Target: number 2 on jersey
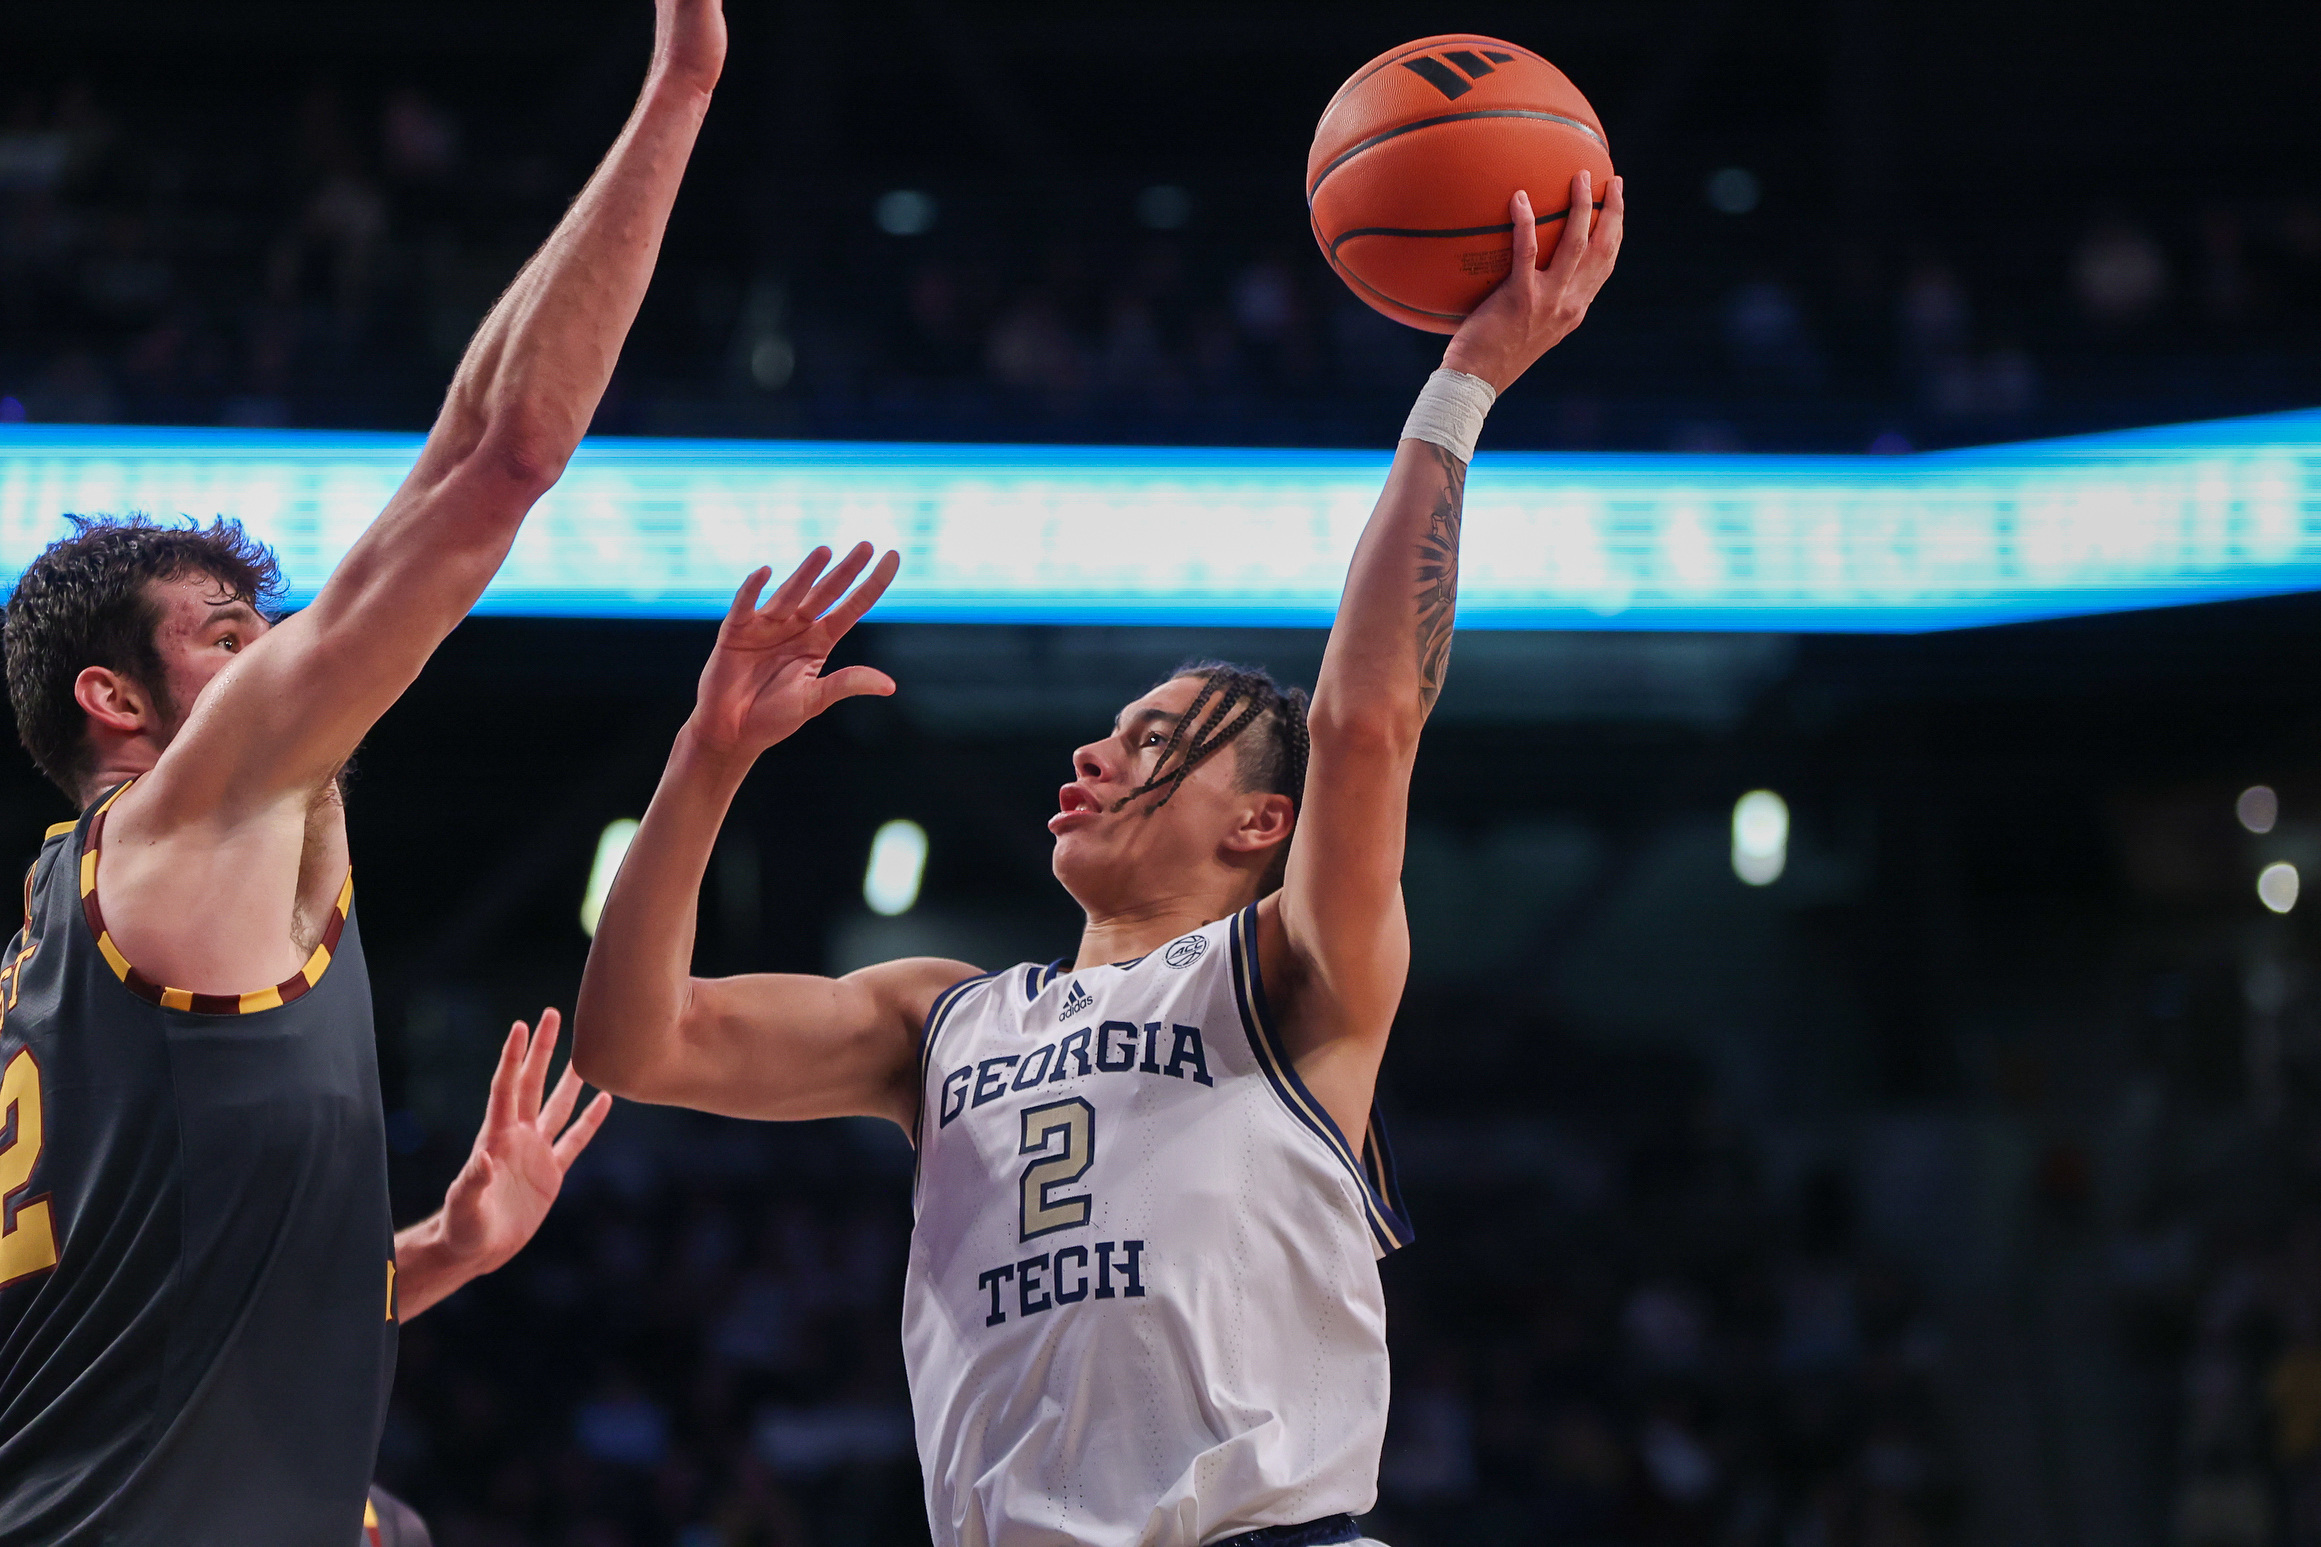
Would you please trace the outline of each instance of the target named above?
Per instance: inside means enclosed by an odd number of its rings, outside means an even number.
[[[1093,1201],[1086,1193],[1057,1199],[1054,1189],[1079,1181],[1093,1162],[1094,1109],[1085,1099],[1074,1097],[1027,1108],[1022,1112],[1019,1154],[1043,1156],[1025,1167],[1021,1175],[1020,1239],[1025,1240],[1056,1231],[1088,1224]]]
[[[58,1254],[49,1199],[19,1201],[19,1195],[27,1188],[44,1141],[42,1100],[38,1064],[29,1049],[19,1050],[0,1077],[0,1287],[57,1265]]]

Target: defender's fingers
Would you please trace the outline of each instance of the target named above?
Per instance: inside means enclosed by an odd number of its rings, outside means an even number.
[[[760,610],[766,613],[785,614],[795,609],[829,561],[832,552],[827,546],[818,546],[809,553]]]
[[[891,549],[879,562],[877,566],[846,600],[831,612],[827,620],[831,627],[833,640],[843,636],[882,596],[900,569],[900,553]]]
[[[1536,219],[1527,191],[1518,189],[1511,197],[1509,209],[1513,230],[1513,252],[1510,272],[1516,274],[1526,273],[1538,266],[1538,239]]]
[[[566,1170],[588,1145],[602,1125],[612,1106],[612,1095],[608,1092],[600,1092],[581,1113],[577,1120],[554,1143],[552,1151],[560,1168]]]
[[[727,622],[742,623],[754,612],[758,595],[771,576],[770,566],[759,566],[748,575],[737,590],[728,611]]]
[[[552,1137],[561,1130],[569,1118],[578,1099],[583,1083],[576,1070],[568,1062],[542,1109],[535,1125],[543,1134]]]
[[[897,686],[889,675],[872,667],[856,665],[844,668],[819,678],[820,697],[815,713],[821,712],[837,702],[856,696],[892,696]]]
[[[1592,215],[1592,195],[1590,174],[1583,170],[1574,175],[1569,193],[1569,204],[1556,247],[1547,266],[1550,276],[1566,281],[1589,249],[1589,225]]]
[[[527,1045],[527,1026],[519,1020],[513,1025],[504,1045],[488,1090],[484,1129],[488,1132],[520,1121],[517,1104],[520,1068]]]
[[[546,1086],[546,1077],[556,1044],[560,1019],[559,1012],[553,1007],[543,1010],[524,1060],[520,1115],[528,1120],[539,1111]]]
[[[857,544],[848,553],[843,561],[822,578],[802,605],[801,610],[808,619],[819,618],[843,595],[870,562],[875,553],[874,547],[866,541]]]

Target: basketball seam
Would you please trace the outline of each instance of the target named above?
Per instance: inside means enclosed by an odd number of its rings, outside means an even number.
[[[1392,297],[1368,283],[1340,262],[1337,250],[1341,243],[1356,236],[1377,235],[1412,237],[1460,237],[1512,232],[1513,224],[1434,230],[1374,227],[1352,229],[1343,233],[1325,249],[1325,258],[1344,281],[1396,307],[1420,315],[1447,320],[1462,320],[1466,314],[1432,311]],[[1535,224],[1545,224],[1564,219],[1569,214],[1567,210],[1537,217]],[[1603,208],[1602,201],[1595,201],[1591,207],[1598,212]]]
[[[1439,115],[1394,128],[1369,137],[1346,150],[1324,167],[1308,187],[1306,196],[1310,207],[1326,179],[1350,160],[1386,141],[1420,130],[1450,123],[1492,118],[1528,119],[1556,123],[1580,130],[1608,152],[1608,145],[1600,133],[1583,122],[1565,115],[1537,110],[1507,109],[1476,109],[1457,113]]]
[[[1343,265],[1332,251],[1325,255],[1334,271],[1349,284],[1398,309],[1423,316],[1452,321],[1463,321],[1465,314],[1440,312],[1418,307],[1385,294]]]
[[[1333,256],[1339,244],[1356,236],[1377,235],[1408,237],[1435,237],[1450,238],[1513,232],[1513,222],[1464,228],[1409,228],[1371,227],[1351,228],[1341,233],[1328,247]],[[1569,215],[1567,209],[1536,215],[1534,225],[1545,225],[1564,220]],[[1592,209],[1600,212],[1604,206],[1600,199],[1591,205]]]

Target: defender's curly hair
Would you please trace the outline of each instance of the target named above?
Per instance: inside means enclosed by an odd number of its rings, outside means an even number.
[[[1279,684],[1266,669],[1204,659],[1189,661],[1162,679],[1162,683],[1193,675],[1202,678],[1202,686],[1173,728],[1146,783],[1114,803],[1115,812],[1157,791],[1161,797],[1145,809],[1148,816],[1165,806],[1184,782],[1203,762],[1256,727],[1256,738],[1239,750],[1238,787],[1286,795],[1296,808],[1302,803],[1310,746],[1307,716],[1309,697],[1304,690]],[[1266,891],[1279,887],[1290,845],[1284,843],[1266,880]]]
[[[85,714],[74,696],[74,681],[86,666],[103,666],[128,676],[167,705],[166,681],[155,638],[160,615],[147,583],[205,574],[263,613],[281,598],[282,580],[274,554],[229,518],[168,524],[135,513],[122,517],[68,516],[74,532],[48,547],[19,578],[6,606],[4,642],[6,680],[20,739],[40,770],[78,805],[91,758]]]

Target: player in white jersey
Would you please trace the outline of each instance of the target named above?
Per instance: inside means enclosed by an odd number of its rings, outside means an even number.
[[[1412,761],[1448,661],[1466,467],[1488,403],[1577,324],[1613,265],[1623,221],[1617,178],[1596,218],[1584,173],[1551,261],[1542,269],[1528,200],[1513,201],[1513,272],[1456,333],[1414,411],[1352,565],[1311,706],[1258,671],[1191,666],[1127,706],[1107,735],[1078,749],[1051,826],[1056,874],[1087,915],[1073,959],[988,973],[947,959],[893,961],[844,976],[689,977],[696,897],[725,812],[754,759],[840,698],[895,689],[871,667],[822,671],[832,647],[886,588],[898,562],[860,545],[833,569],[820,549],[759,605],[768,570],[744,582],[701,679],[698,701],[605,906],[577,1007],[575,1060],[587,1078],[627,1097],[776,1120],[865,1113],[895,1120],[918,1145],[918,1170],[903,1329],[931,1527],[937,1547],[1291,1547],[1358,1538],[1353,1517],[1372,1508],[1389,1391],[1383,1308],[1375,1259],[1409,1239],[1371,1097],[1409,959],[1399,881]]]

